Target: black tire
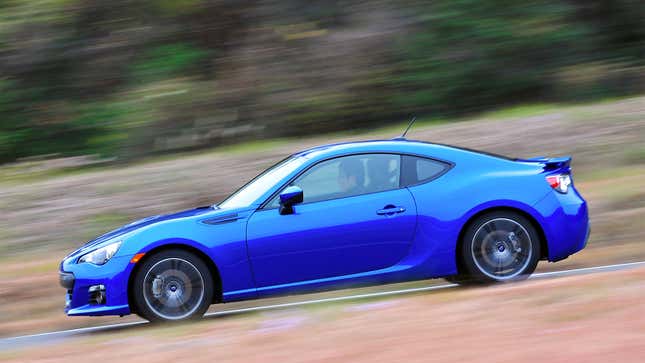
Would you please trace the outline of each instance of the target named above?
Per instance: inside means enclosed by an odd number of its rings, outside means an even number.
[[[213,279],[206,264],[197,256],[187,251],[175,249],[159,252],[145,259],[139,267],[136,272],[131,289],[134,309],[139,316],[151,322],[170,322],[201,318],[209,307],[213,300],[214,288]]]
[[[461,268],[460,275],[451,277],[452,281],[462,284],[504,282],[522,280],[527,278],[535,269],[540,258],[540,238],[532,223],[522,215],[511,211],[497,211],[482,215],[467,226],[460,245]]]
[[[448,276],[444,277],[444,279],[453,284],[465,285],[481,284],[481,282],[480,281],[474,280],[468,276],[460,274],[456,275]]]

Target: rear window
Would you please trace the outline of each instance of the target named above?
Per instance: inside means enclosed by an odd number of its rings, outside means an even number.
[[[431,180],[441,175],[448,169],[449,165],[447,163],[431,159],[420,157],[404,155],[402,159],[402,167],[401,182],[402,186],[408,186],[423,183]]]

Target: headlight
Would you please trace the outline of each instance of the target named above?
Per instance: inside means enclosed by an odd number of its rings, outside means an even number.
[[[91,263],[97,265],[103,265],[113,257],[118,250],[121,244],[120,241],[102,247],[83,255],[78,259],[78,263]]]

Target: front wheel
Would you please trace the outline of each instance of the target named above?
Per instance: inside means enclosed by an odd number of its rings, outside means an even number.
[[[466,277],[463,281],[470,281],[487,283],[525,279],[534,271],[540,258],[540,243],[539,236],[530,221],[518,213],[502,211],[486,214],[478,218],[469,225],[461,243],[461,261]]]
[[[152,322],[188,320],[201,317],[205,313],[213,299],[213,281],[207,266],[201,259],[193,254],[183,250],[167,250],[156,254],[145,260],[136,273],[133,283],[133,302],[137,313],[143,318]]]

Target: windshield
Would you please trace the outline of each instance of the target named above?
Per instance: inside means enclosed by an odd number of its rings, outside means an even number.
[[[307,159],[300,156],[292,156],[276,164],[257,176],[218,205],[219,208],[237,208],[249,206],[260,197],[271,189],[277,183],[297,169],[299,167],[304,164]]]

